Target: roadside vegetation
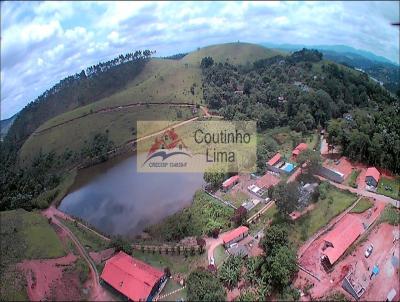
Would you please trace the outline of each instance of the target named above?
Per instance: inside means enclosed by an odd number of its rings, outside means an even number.
[[[78,239],[83,246],[89,251],[100,251],[105,249],[109,247],[109,242],[105,240],[93,232],[82,227],[76,222],[71,221],[67,220],[62,220],[62,223],[67,226],[69,230],[71,230]]]
[[[358,184],[357,186],[357,179],[361,171],[362,170],[357,169],[355,170],[353,170],[350,175],[347,182],[348,182],[348,185],[354,188],[357,188]]]

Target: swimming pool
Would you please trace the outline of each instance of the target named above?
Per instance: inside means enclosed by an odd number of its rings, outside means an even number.
[[[285,164],[281,169],[285,171],[286,172],[290,173],[295,167],[295,165],[291,163],[285,163]]]

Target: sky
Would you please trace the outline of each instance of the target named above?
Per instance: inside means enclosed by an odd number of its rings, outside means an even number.
[[[315,45],[320,44],[342,44],[369,51],[399,63],[399,27],[391,26],[390,23],[399,21],[399,1],[385,2],[315,2],[280,2],[276,1],[260,2],[88,2],[20,2],[15,2],[1,2],[1,119],[9,118],[42,93],[64,78],[101,61],[108,60],[122,54],[140,49],[156,50],[158,57],[191,51],[207,45],[238,41],[256,43],[266,42]]]

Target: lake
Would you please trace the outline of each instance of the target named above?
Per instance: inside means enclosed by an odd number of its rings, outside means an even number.
[[[204,182],[202,173],[138,173],[136,169],[136,154],[132,154],[112,159],[104,163],[80,170],[75,181],[68,194],[60,204],[59,209],[64,212],[81,218],[106,234],[121,235],[131,238],[140,233],[147,227],[178,211],[191,203],[194,193],[201,188]]]

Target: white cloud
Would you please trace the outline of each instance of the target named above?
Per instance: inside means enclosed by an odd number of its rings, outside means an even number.
[[[343,44],[370,51],[399,62],[399,30],[389,24],[399,20],[399,2],[296,2],[262,1],[250,2],[69,2],[64,2],[1,2],[1,118],[7,118],[18,111],[44,91],[66,76],[78,72],[83,68],[114,57],[120,54],[146,48],[157,50],[158,56],[188,51],[214,43],[230,42],[238,40],[257,43],[266,42],[302,44]]]

